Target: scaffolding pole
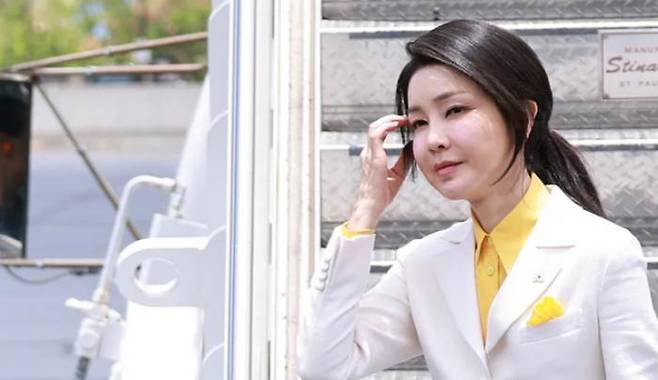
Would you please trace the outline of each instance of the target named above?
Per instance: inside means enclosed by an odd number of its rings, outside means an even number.
[[[187,74],[201,72],[207,70],[207,65],[200,63],[198,64],[195,63],[191,64],[168,64],[146,65],[131,65],[127,66],[123,65],[94,66],[80,67],[52,67],[35,69],[30,72],[33,76],[43,77],[46,76],[61,76],[82,75],[86,76],[101,75],[126,75],[149,74]]]
[[[23,63],[10,66],[6,71],[15,72],[19,72],[28,71],[40,68],[99,57],[108,56],[136,51],[188,43],[207,40],[207,32],[194,33],[143,41],[111,46],[87,51],[42,59]]]

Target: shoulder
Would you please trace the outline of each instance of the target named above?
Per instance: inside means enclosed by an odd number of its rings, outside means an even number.
[[[582,233],[587,236],[592,237],[597,237],[605,241],[613,241],[627,239],[632,236],[631,232],[626,228],[615,223],[605,218],[583,209],[581,209],[579,213],[581,222],[583,223]]]
[[[469,236],[472,236],[473,230],[472,221],[470,218],[453,224],[449,227],[432,233],[422,238],[413,240],[402,247],[396,252],[396,259],[402,263],[425,259],[432,255],[436,255],[450,249],[451,245],[461,242]]]
[[[555,207],[561,207],[564,212],[563,219],[556,222],[563,225],[559,230],[572,235],[577,245],[581,247],[581,252],[593,259],[606,261],[615,258],[619,259],[635,257],[642,257],[642,251],[638,239],[626,228],[580,207],[564,195],[563,205]]]
[[[580,220],[583,226],[578,230],[579,242],[595,248],[596,253],[603,255],[610,259],[618,258],[643,256],[640,244],[638,240],[628,229],[600,216],[585,210],[581,209],[580,214]]]

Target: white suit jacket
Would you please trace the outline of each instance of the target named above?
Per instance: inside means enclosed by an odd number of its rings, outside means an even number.
[[[311,283],[309,305],[299,337],[299,374],[304,380],[357,379],[422,354],[434,379],[457,380],[515,380],[658,379],[658,321],[652,307],[645,264],[640,244],[628,231],[580,208],[555,186],[548,186],[551,195],[540,218],[491,305],[485,347],[481,336],[474,270],[474,244],[473,225],[470,219],[410,243],[398,251],[397,261],[379,283],[365,294],[374,237],[366,236],[348,239],[335,230]],[[564,316],[534,327],[527,326],[533,307],[544,296],[553,296],[564,306]]]

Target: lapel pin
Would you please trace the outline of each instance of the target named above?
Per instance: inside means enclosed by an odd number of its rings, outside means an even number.
[[[534,279],[533,282],[534,283],[543,283],[544,281],[543,277],[539,274],[537,274]]]

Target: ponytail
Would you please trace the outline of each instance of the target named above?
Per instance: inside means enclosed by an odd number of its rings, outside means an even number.
[[[526,143],[525,154],[525,161],[527,168],[535,173],[545,184],[555,184],[561,189],[573,200],[585,209],[604,218],[605,214],[596,189],[578,151],[569,142],[556,132],[547,128],[541,131],[541,126],[536,133],[531,133]]]

